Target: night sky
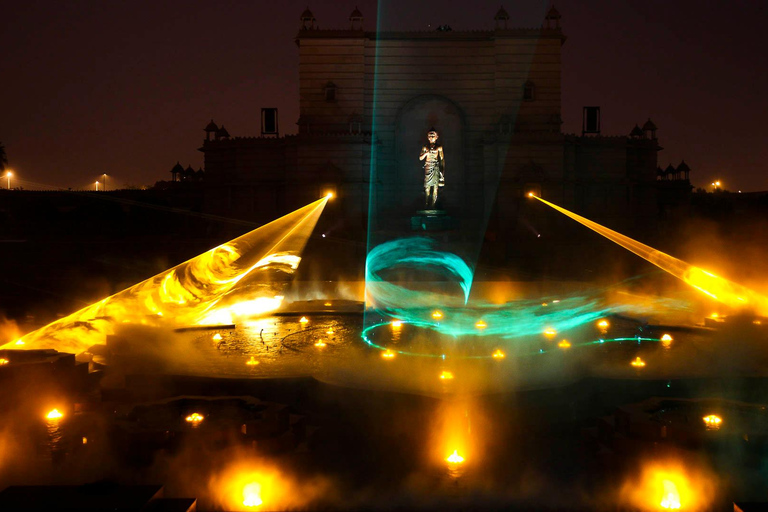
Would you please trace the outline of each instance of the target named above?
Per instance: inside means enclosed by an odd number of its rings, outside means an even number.
[[[212,118],[235,136],[257,136],[261,107],[279,107],[281,132],[295,134],[298,111],[298,53],[294,41],[307,0],[266,1],[18,1],[0,0],[0,51],[3,56],[0,77],[0,140],[5,146],[11,168],[24,188],[90,188],[103,172],[109,173],[110,186],[147,185],[169,177],[175,161],[201,168],[203,128]],[[582,105],[600,105],[605,135],[624,135],[650,116],[658,127],[660,166],[687,160],[694,185],[702,187],[717,178],[730,190],[768,190],[765,168],[768,155],[768,67],[766,63],[768,3],[747,0],[713,2],[653,0],[564,0],[556,2],[568,40],[563,47],[562,87],[564,132],[580,132]],[[382,0],[380,8],[382,29],[427,30],[446,23],[455,30],[491,28],[501,0],[451,1]],[[377,3],[371,0],[310,2],[320,28],[345,28],[356,4],[363,13],[368,31],[376,27]],[[539,25],[547,6],[543,0],[502,1],[515,27]]]

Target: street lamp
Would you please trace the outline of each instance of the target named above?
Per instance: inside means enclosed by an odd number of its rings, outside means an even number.
[[[95,183],[96,191],[100,190],[99,189],[99,183],[97,180]]]
[[[107,175],[105,172],[103,175],[103,190],[106,191],[107,191]]]
[[[6,174],[7,178],[7,187],[9,191],[11,188],[11,181],[12,173],[9,169]]]

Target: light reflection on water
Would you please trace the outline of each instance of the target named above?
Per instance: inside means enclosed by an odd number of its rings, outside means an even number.
[[[64,436],[62,424],[62,419],[45,419],[47,439],[46,437],[47,444],[46,458],[55,458],[58,454],[64,450],[64,441],[63,443]]]

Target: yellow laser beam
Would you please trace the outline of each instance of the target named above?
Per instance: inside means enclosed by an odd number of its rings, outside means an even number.
[[[23,336],[15,343],[29,349],[53,348],[60,351],[79,353],[96,344],[103,344],[107,335],[114,335],[119,324],[151,325],[155,327],[176,328],[180,326],[234,323],[233,316],[238,313],[235,290],[240,281],[247,277],[250,282],[268,282],[272,272],[294,273],[299,264],[304,248],[329,198],[324,197],[312,203],[109,297]],[[281,304],[277,297],[271,296],[265,303],[262,297],[250,302],[259,302],[258,311],[262,313],[276,309]]]
[[[762,315],[768,314],[768,297],[743,286],[718,276],[713,273],[662,252],[554,204],[534,195],[532,197],[560,212],[646,260],[665,271],[682,280],[687,284],[714,299],[733,308],[747,309]]]

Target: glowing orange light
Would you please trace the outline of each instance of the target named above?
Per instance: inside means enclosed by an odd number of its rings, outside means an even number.
[[[335,331],[331,328],[330,328],[325,332],[329,335],[333,335]]]
[[[722,423],[722,418],[714,414],[710,414],[702,418],[704,422],[707,429],[715,430],[719,429]]]
[[[323,304],[325,305],[324,306],[328,307],[332,306],[332,303],[328,302],[327,302]]]
[[[534,197],[534,192],[530,192],[526,195],[528,195],[528,197]]]
[[[251,356],[249,360],[246,363],[246,365],[253,366],[260,364],[258,360],[256,360],[254,356]]]
[[[707,471],[697,466],[687,467],[680,462],[670,459],[643,462],[640,479],[626,482],[621,494],[627,499],[626,505],[630,505],[630,508],[618,507],[622,509],[643,510],[711,510],[719,507],[713,505],[715,497],[715,476]]]
[[[661,338],[661,342],[663,346],[663,347],[668,348],[671,346],[673,340],[672,336],[668,334],[664,334]]]
[[[459,450],[454,450],[454,451],[451,455],[446,458],[446,461],[452,464],[459,464],[463,463],[465,459],[457,453],[458,451]]]
[[[332,192],[328,192],[326,195],[326,196],[328,199],[332,199],[334,197],[334,193]]]
[[[482,320],[478,320],[475,324],[475,328],[478,329],[484,329],[489,326]]]
[[[222,339],[222,338],[221,334],[217,333],[213,335],[212,340],[215,341],[221,341]]]
[[[646,364],[638,355],[631,363],[632,366],[638,368],[644,367],[647,365]]]
[[[710,315],[710,318],[715,319],[719,318],[719,314],[715,312]]]
[[[185,417],[185,421],[194,424],[192,425],[196,425],[198,424],[204,420],[204,416],[196,412],[195,412]]]
[[[327,344],[321,339],[314,344],[315,347],[322,348],[326,346]]]
[[[46,416],[47,419],[53,419],[51,420],[59,419],[63,417],[62,413],[58,411],[59,410],[55,408],[49,412]]]
[[[306,317],[302,316],[299,321],[302,324],[307,324],[309,321]]]
[[[597,321],[597,326],[601,329],[605,330],[606,329],[609,327],[609,323],[607,320],[603,319],[598,322]]]
[[[505,358],[505,354],[502,350],[498,349],[493,352],[492,357],[496,359],[503,359]]]
[[[442,371],[439,377],[442,380],[450,380],[454,378],[454,376],[452,372],[448,371]]]
[[[680,509],[681,507],[680,496],[675,483],[667,479],[662,480],[663,496],[660,505],[662,509]]]
[[[89,442],[88,441],[87,437],[82,437],[82,444],[85,445]]]
[[[548,338],[552,339],[555,335],[556,337],[557,332],[555,329],[550,327],[545,330],[543,334]]]
[[[548,303],[544,302],[540,305],[543,307],[547,307],[548,305]]]
[[[383,352],[382,351],[381,357],[385,359],[389,359],[390,360],[394,358],[396,354],[392,351],[391,350],[387,350]]]
[[[398,320],[395,320],[391,322],[391,326],[394,328],[400,328],[402,325],[402,321]]]
[[[22,346],[25,344],[21,339],[20,339],[15,342],[15,345]]]
[[[245,485],[243,491],[243,506],[247,507],[252,508],[258,507],[263,504],[261,496],[261,485],[257,483],[250,483]]]
[[[564,339],[558,343],[558,347],[561,348],[565,349],[571,347],[571,343],[568,340]]]
[[[437,310],[436,310],[431,315],[433,319],[438,320],[442,319],[443,317],[443,313]]]
[[[754,320],[753,323],[755,325],[762,325],[762,324],[761,320]]]
[[[9,364],[9,360],[4,358],[0,358],[0,366],[4,365]]]

